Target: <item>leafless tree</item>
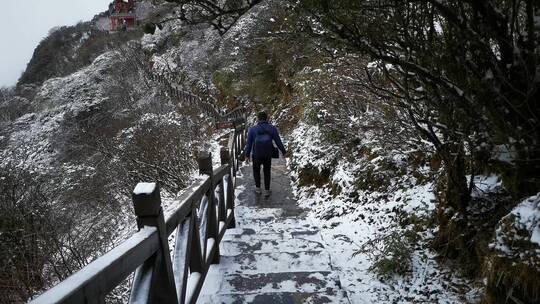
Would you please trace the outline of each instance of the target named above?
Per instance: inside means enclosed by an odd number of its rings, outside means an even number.
[[[177,9],[173,12],[179,16],[162,20],[156,24],[149,24],[145,27],[147,32],[153,32],[157,26],[161,27],[164,23],[178,19],[191,24],[206,23],[211,25],[222,35],[226,33],[237,21],[243,14],[253,7],[261,2],[261,0],[227,0],[223,1],[217,0],[164,0],[164,1],[178,4]]]
[[[415,132],[422,138],[431,142],[443,161],[446,179],[442,190],[439,219],[441,225],[451,227],[440,231],[446,231],[463,227],[472,188],[465,177],[468,172],[474,174],[476,154],[489,152],[489,146],[504,144],[511,146],[518,154],[512,172],[516,182],[509,184],[517,197],[529,194],[538,187],[540,116],[539,97],[539,37],[534,20],[540,7],[536,1],[529,0],[523,1],[392,1],[310,0],[302,2],[300,6],[309,13],[312,31],[351,51],[369,55],[375,63],[365,70],[370,80],[368,87],[382,98],[393,103],[395,109],[414,126]],[[442,244],[463,248],[467,246],[467,236],[455,239],[440,234]]]

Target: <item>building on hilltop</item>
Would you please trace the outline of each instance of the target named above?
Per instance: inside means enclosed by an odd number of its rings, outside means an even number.
[[[136,11],[135,12],[136,5],[135,0],[114,0],[109,6],[110,31],[125,30],[136,26],[137,22]]]

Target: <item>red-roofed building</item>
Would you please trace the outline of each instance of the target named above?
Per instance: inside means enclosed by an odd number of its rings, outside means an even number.
[[[114,0],[109,6],[110,31],[114,31],[119,30],[124,30],[128,28],[133,27],[137,24],[135,9],[135,0]]]

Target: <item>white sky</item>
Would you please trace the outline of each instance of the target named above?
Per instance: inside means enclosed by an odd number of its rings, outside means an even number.
[[[30,60],[36,46],[48,33],[52,27],[65,25],[73,25],[81,21],[91,20],[94,15],[107,10],[109,4],[113,0],[0,0],[0,87],[10,86],[14,85]]]

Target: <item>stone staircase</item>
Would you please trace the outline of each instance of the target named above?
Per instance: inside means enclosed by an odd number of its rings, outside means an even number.
[[[325,249],[318,228],[312,226],[305,217],[305,211],[298,207],[293,197],[284,161],[274,161],[272,176],[272,195],[268,198],[258,196],[253,193],[253,183],[251,166],[243,167],[237,181],[239,189],[236,212],[237,228],[227,231],[221,245],[221,263],[211,267],[198,303],[315,303],[350,303],[341,286],[339,278],[332,268],[331,257]]]

